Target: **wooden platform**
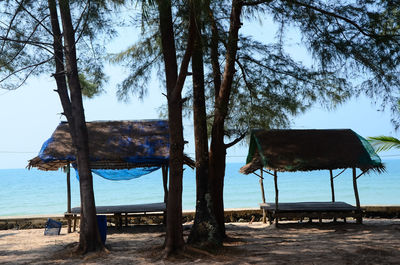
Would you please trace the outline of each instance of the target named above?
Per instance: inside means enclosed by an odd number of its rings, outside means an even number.
[[[112,214],[133,213],[142,213],[146,214],[147,213],[162,212],[166,211],[166,204],[162,202],[158,203],[142,204],[128,205],[106,206],[97,206],[96,209],[96,213],[99,214]],[[80,214],[80,207],[76,207],[71,209],[71,214]]]
[[[127,217],[131,215],[164,215],[166,211],[166,205],[163,201],[159,203],[139,204],[131,205],[104,206],[96,206],[96,213],[99,215],[111,215],[115,217],[115,222],[118,226],[122,227],[122,221],[123,215],[125,218],[125,225],[127,225]],[[65,213],[65,217],[68,221],[68,232],[71,232],[71,221],[74,220],[73,231],[76,231],[76,223],[77,219],[80,214],[81,209],[80,207],[76,207],[71,209],[71,213]]]
[[[278,209],[276,209],[275,203],[264,203],[260,204],[260,208],[266,212],[266,216],[271,224],[274,219],[277,222],[280,218],[295,219],[299,219],[308,218],[311,220],[314,218],[318,218],[320,222],[324,219],[332,219],[341,218],[345,219],[347,217],[361,218],[361,211],[358,211],[356,207],[351,205],[344,202],[296,202],[292,203],[278,203]]]

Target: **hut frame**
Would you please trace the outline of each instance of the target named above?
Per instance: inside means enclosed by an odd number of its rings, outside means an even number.
[[[309,217],[310,222],[314,216],[322,222],[322,218],[333,218],[334,222],[338,218],[343,218],[345,222],[347,217],[355,217],[358,223],[362,223],[362,213],[356,180],[371,169],[380,172],[385,171],[380,159],[366,140],[351,130],[346,130],[252,130],[249,151],[246,165],[241,168],[240,172],[246,174],[252,173],[259,177],[262,200],[260,207],[263,212],[263,223],[268,219],[271,224],[274,219],[276,226],[280,217],[297,218]],[[279,192],[277,180],[279,171],[305,171],[329,169],[330,174],[331,202],[313,202],[279,203]],[[341,175],[348,168],[352,168],[353,185],[356,207],[343,202],[336,202],[335,198],[334,179]],[[266,203],[264,188],[264,173],[274,176],[275,203]],[[304,152],[304,148],[309,147],[312,142],[317,146],[312,147],[313,150]],[[333,175],[333,169],[343,169],[339,174]],[[356,149],[351,152],[345,153],[348,148]],[[357,168],[361,168],[361,173],[357,175]],[[344,154],[344,157],[337,157],[338,154]],[[336,157],[338,161],[329,161]]]
[[[162,175],[164,195],[164,202],[158,203],[131,205],[109,206],[96,206],[97,214],[113,214],[116,219],[116,223],[122,226],[122,215],[124,214],[126,226],[128,214],[157,214],[161,212],[166,219],[166,205],[168,197],[168,185],[169,141],[168,122],[165,120],[140,120],[138,121],[105,121],[87,122],[88,133],[89,135],[90,165],[91,169],[113,169],[117,170],[126,169],[136,169],[152,167],[160,167],[162,171]],[[62,122],[53,133],[50,139],[45,142],[38,156],[29,161],[28,168],[36,167],[40,170],[48,171],[63,168],[66,173],[67,191],[67,210],[65,214],[68,224],[68,233],[71,233],[72,219],[75,232],[77,217],[80,213],[80,207],[71,208],[71,164],[75,164],[75,154],[67,122]],[[184,156],[184,163],[193,168],[194,163],[188,156]]]

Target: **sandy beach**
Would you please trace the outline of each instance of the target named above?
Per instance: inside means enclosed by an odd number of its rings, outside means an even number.
[[[78,233],[67,234],[64,227],[60,236],[43,236],[43,229],[12,230],[0,230],[0,264],[189,264],[296,264],[400,264],[400,219],[366,219],[362,225],[351,223],[312,223],[284,222],[278,228],[257,222],[253,223],[230,223],[226,225],[229,238],[222,249],[214,253],[210,253],[189,248],[178,257],[170,258],[166,260],[162,259],[162,246],[165,234],[162,226],[156,225],[139,225],[118,230],[113,228],[109,228],[106,243],[109,253],[89,255],[82,257],[74,254],[73,250],[79,237]],[[185,237],[189,232],[190,225],[185,225]]]

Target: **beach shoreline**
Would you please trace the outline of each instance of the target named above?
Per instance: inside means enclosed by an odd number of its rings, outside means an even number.
[[[48,214],[44,215],[36,215],[14,216],[0,216],[0,230],[19,229],[25,229],[44,228],[46,223],[49,218],[60,222],[63,224],[63,230],[67,224],[67,220],[63,214]],[[262,210],[259,208],[233,208],[229,209],[225,209],[225,218],[226,222],[248,222],[253,221],[257,222],[262,220]],[[400,218],[400,205],[393,206],[393,205],[366,205],[362,206],[364,218]],[[161,224],[163,221],[163,217],[162,213],[152,215],[147,215],[143,214],[135,215],[129,215],[127,221],[128,225],[147,224]],[[183,217],[183,223],[187,223],[193,221],[195,214],[195,210],[184,210],[182,215]],[[108,226],[116,226],[117,221],[113,215],[107,215]]]

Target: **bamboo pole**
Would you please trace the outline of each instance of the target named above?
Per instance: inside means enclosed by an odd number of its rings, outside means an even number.
[[[362,223],[362,220],[361,211],[359,197],[357,185],[357,181],[356,168],[354,167],[352,168],[353,174],[353,185],[355,197],[356,203],[357,211],[360,215],[361,216],[357,217],[357,223]]]
[[[264,187],[263,180],[263,169],[261,169],[260,172],[260,181],[259,179],[261,189],[262,201],[265,204],[266,203]],[[263,223],[266,223],[266,212],[264,208],[263,211],[263,217],[262,219]]]
[[[277,172],[275,169],[274,173],[274,177],[275,193],[275,224],[277,227],[278,223],[278,219],[276,215],[276,214],[278,210],[278,203],[279,193],[277,181]]]
[[[70,174],[70,165],[68,162],[66,170],[67,184],[67,210],[68,216],[67,221],[68,229],[68,233],[72,233],[71,232],[72,221],[69,214],[71,213],[71,191]]]
[[[328,170],[330,171],[330,178],[331,188],[332,198],[332,202],[335,202],[335,198],[334,183],[333,173],[332,169]]]

